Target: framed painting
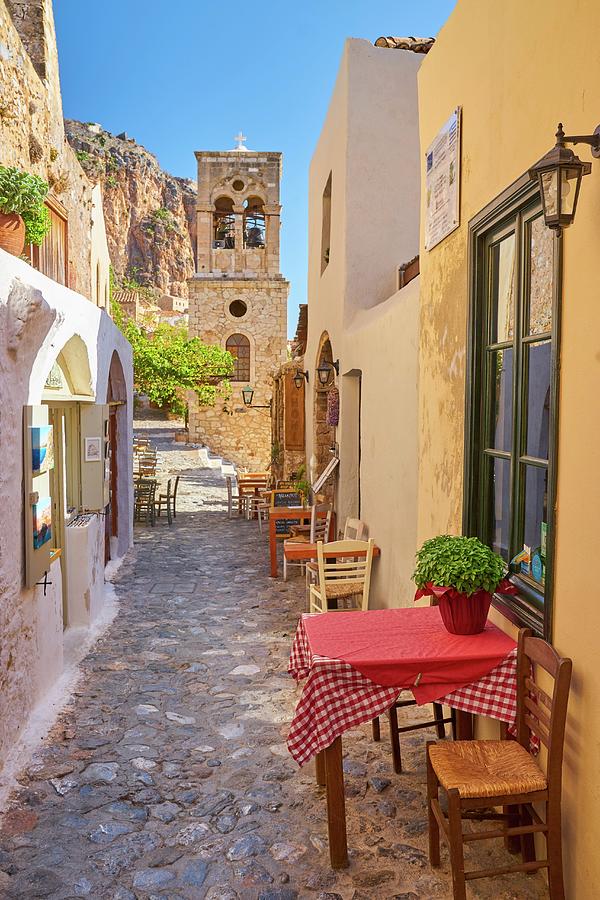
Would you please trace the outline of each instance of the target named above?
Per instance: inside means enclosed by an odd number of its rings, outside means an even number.
[[[54,469],[53,425],[31,426],[31,437],[32,457],[31,461],[32,473],[34,477]]]
[[[103,457],[102,444],[102,437],[85,437],[85,462],[97,461],[101,461]]]
[[[33,506],[33,547],[36,551],[52,538],[51,507],[51,497],[45,497],[38,500]]]

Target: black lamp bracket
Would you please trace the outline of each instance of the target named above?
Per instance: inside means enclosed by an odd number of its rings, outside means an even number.
[[[580,143],[589,145],[591,148],[591,153],[594,158],[600,158],[600,125],[598,125],[592,134],[586,135],[565,135],[562,129],[562,123],[561,123],[556,134],[558,144],[576,144]]]

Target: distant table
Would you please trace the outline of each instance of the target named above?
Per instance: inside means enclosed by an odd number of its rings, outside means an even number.
[[[488,716],[512,725],[517,717],[516,643],[489,621],[483,634],[456,637],[445,630],[437,607],[338,612],[301,616],[293,643],[288,670],[295,680],[306,679],[288,735],[288,749],[300,766],[315,756],[317,783],[326,787],[330,860],[333,868],[344,868],[348,863],[341,734],[388,711],[402,690],[410,689],[418,703],[440,702],[457,710],[458,739],[472,739],[472,714]]]
[[[262,478],[244,478],[242,477],[237,479],[238,491],[238,511],[241,515],[243,502],[246,497],[257,497],[262,491],[266,491],[268,486],[268,479]]]
[[[311,508],[297,507],[273,507],[269,509],[269,538],[270,560],[270,577],[276,578],[278,574],[277,553],[277,544],[276,521],[285,520],[305,522],[310,522],[311,516]],[[326,509],[317,510],[317,518],[326,518],[327,514]]]

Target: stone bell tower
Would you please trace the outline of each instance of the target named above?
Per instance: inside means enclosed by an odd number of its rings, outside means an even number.
[[[213,407],[199,406],[194,395],[190,401],[189,432],[191,441],[204,443],[214,452],[241,466],[263,470],[270,462],[271,422],[269,407],[271,402],[273,373],[287,357],[287,300],[289,285],[279,271],[280,191],[282,154],[277,152],[255,152],[245,146],[245,136],[238,134],[236,147],[229,151],[197,151],[198,176],[197,223],[197,264],[195,276],[189,280],[189,333],[208,343],[217,344],[230,351],[235,360],[231,397]],[[251,407],[244,406],[240,390],[249,384],[255,389]]]

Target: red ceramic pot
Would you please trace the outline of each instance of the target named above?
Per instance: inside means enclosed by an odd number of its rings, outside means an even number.
[[[439,595],[439,608],[441,617],[445,627],[450,633],[464,635],[481,633],[485,627],[493,595],[481,589],[470,596],[453,591]]]
[[[24,222],[21,216],[16,214],[8,214],[0,213],[0,248],[16,256],[20,256],[23,251],[25,240],[25,227]]]

